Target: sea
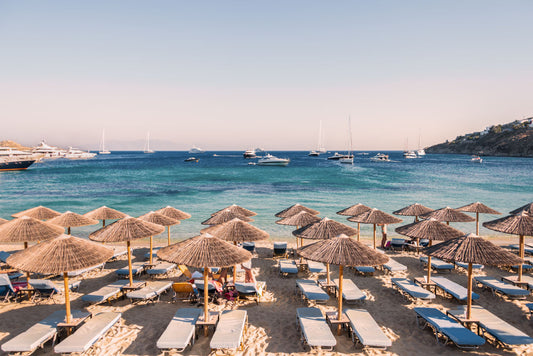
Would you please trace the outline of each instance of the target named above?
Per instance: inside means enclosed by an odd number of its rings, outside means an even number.
[[[404,159],[401,151],[381,152],[390,155],[391,162],[375,162],[369,159],[379,152],[355,152],[354,165],[347,165],[326,159],[331,153],[309,158],[307,151],[269,152],[277,157],[290,158],[290,163],[287,167],[253,165],[254,159],[244,159],[241,152],[209,152],[193,155],[199,158],[199,162],[184,162],[191,154],[184,152],[172,151],[149,154],[128,151],[102,155],[86,160],[49,159],[35,164],[25,171],[0,172],[0,217],[9,219],[12,214],[41,204],[60,212],[71,211],[82,214],[104,205],[114,208],[135,217],[169,205],[191,214],[191,218],[171,227],[171,238],[175,241],[198,235],[201,229],[207,227],[200,223],[209,218],[212,213],[232,204],[237,204],[257,213],[252,224],[268,232],[273,240],[291,240],[294,227],[278,225],[274,214],[296,203],[321,211],[319,217],[327,217],[355,226],[335,212],[354,204],[360,203],[389,213],[416,202],[435,209],[448,206],[456,208],[474,202],[479,201],[505,214],[511,210],[533,201],[533,158],[483,157],[483,163],[472,162],[470,156],[449,154],[427,154],[424,158]],[[72,235],[86,237],[100,225],[72,228]],[[451,223],[463,232],[475,232],[475,223]],[[372,236],[372,226],[362,225],[361,234]],[[499,233],[481,228],[480,235],[494,236]],[[492,215],[481,215],[481,222],[500,217]],[[402,224],[389,226],[388,234],[394,236],[394,228]],[[413,217],[401,217],[405,223],[413,222]],[[166,238],[166,233],[157,238]]]

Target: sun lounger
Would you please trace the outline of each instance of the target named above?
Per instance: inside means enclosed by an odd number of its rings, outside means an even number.
[[[531,317],[533,314],[533,303],[527,303],[524,305],[528,308],[529,314]]]
[[[390,248],[392,250],[403,250],[405,243],[405,239],[399,238],[393,238],[391,239]]]
[[[326,267],[323,263],[309,260],[307,261],[308,265],[308,271],[311,273],[326,273],[327,271]]]
[[[35,324],[25,331],[3,344],[1,348],[4,352],[13,353],[33,353],[38,347],[43,347],[46,342],[52,339],[55,340],[57,333],[57,324],[65,321],[65,310],[58,310],[43,320]],[[75,310],[71,312],[73,318],[80,318],[88,316],[89,313]]]
[[[362,292],[352,280],[344,278],[343,281],[343,287],[342,298],[348,303],[353,302],[362,301],[366,299],[366,295]],[[339,290],[339,279],[332,279],[336,287],[337,293]]]
[[[361,274],[366,275],[373,275],[375,272],[375,268],[371,266],[355,266],[355,270]]]
[[[160,247],[156,247],[152,249],[152,258],[157,258],[157,252],[162,248]],[[144,257],[147,261],[150,257],[150,251],[149,251],[144,254]]]
[[[428,326],[432,328],[436,338],[437,343],[445,345],[450,341],[454,343],[458,347],[464,349],[474,349],[485,344],[485,340],[471,331],[436,308],[422,308],[418,307],[414,308],[418,325],[424,327]],[[421,324],[422,319],[424,322]]]
[[[329,327],[325,318],[320,309],[314,307],[309,308],[299,308],[296,310],[297,316],[297,324],[301,331],[302,336],[301,340],[311,348],[321,348],[331,350],[336,346],[336,340]]]
[[[407,271],[407,267],[404,265],[391,258],[389,258],[389,260],[387,263],[383,264],[383,268],[393,274],[397,272],[402,272]]]
[[[114,253],[112,257],[108,260],[113,260],[118,258],[119,257],[123,256],[127,254],[127,249],[122,247],[114,247],[113,249]]]
[[[391,280],[393,288],[396,287],[401,294],[409,297],[415,300],[430,300],[435,299],[435,294],[434,294],[419,286],[414,283],[406,278],[392,278]]]
[[[445,271],[449,272],[454,269],[454,265],[433,257],[431,260],[431,268],[437,272],[441,272]],[[428,259],[428,257],[424,256],[419,257],[420,262],[421,262],[427,265]]]
[[[279,256],[287,257],[287,242],[274,242],[273,247],[273,255],[274,257]]]
[[[177,310],[177,311],[165,330],[158,340],[156,345],[159,349],[164,350],[175,349],[179,352],[183,352],[190,343],[191,346],[194,344],[195,336],[195,325],[203,310],[196,308],[182,308]]]
[[[7,302],[11,301],[12,298],[16,297],[17,291],[15,287],[13,286],[9,277],[8,274],[3,273],[1,274],[0,275],[0,298],[3,302]]]
[[[522,283],[523,281],[525,287],[529,290],[533,290],[533,277],[531,276],[526,275],[522,275]],[[511,276],[501,277],[502,281],[510,283],[514,285],[519,285],[517,284],[518,280],[518,276],[517,275],[513,275]]]
[[[53,281],[44,279],[30,279],[29,282],[34,291],[32,299],[35,303],[44,300],[48,300],[52,299],[55,294],[62,294],[64,289],[63,285],[55,284]],[[69,290],[77,290],[82,282],[80,281],[69,281]]]
[[[125,296],[133,301],[154,301],[159,300],[161,294],[169,290],[172,286],[173,282],[169,281],[155,281],[146,284],[143,288],[129,292]]]
[[[146,270],[146,273],[152,277],[158,275],[164,275],[168,273],[177,267],[177,265],[173,263],[161,262],[163,263],[158,263],[158,264],[151,268]]]
[[[201,292],[203,292],[204,288],[204,281],[200,279],[196,279],[195,278],[194,283],[197,289]],[[214,292],[215,290],[215,286],[210,282],[212,281],[208,281],[208,292]]]
[[[210,343],[210,348],[213,350],[243,350],[243,340],[247,322],[247,311],[243,310],[226,310],[221,313],[219,319],[217,326]]]
[[[532,265],[528,263],[523,263],[522,266],[523,271],[525,271],[533,269],[533,265]],[[520,265],[514,265],[510,267],[512,268],[510,269],[514,270],[518,270],[520,266]]]
[[[134,275],[138,275],[142,273],[144,271],[145,267],[145,263],[143,262],[134,262],[136,263],[132,263],[132,274]],[[129,269],[127,265],[126,267],[119,269],[118,269],[114,272],[120,277],[125,278],[129,276]]]
[[[524,248],[524,252],[528,254],[533,254],[533,246],[532,246],[525,244]],[[519,250],[519,245],[517,244],[512,244],[510,245],[504,247],[506,247],[513,250]]]
[[[81,298],[84,302],[95,303],[99,303],[111,300],[118,297],[122,294],[122,287],[123,287],[129,284],[129,280],[119,280],[103,287],[95,291],[88,294],[82,296]],[[134,283],[138,283],[138,281],[133,281]]]
[[[444,277],[440,276],[431,276],[431,282],[432,282],[447,295],[449,295],[459,301],[467,301],[467,289],[464,287]],[[479,299],[479,294],[472,292],[471,296],[473,300]],[[427,281],[427,277],[424,277],[426,281]]]
[[[298,272],[298,268],[294,260],[280,260],[279,263],[279,271],[282,276],[287,276],[290,274],[297,274]]]
[[[12,252],[13,253],[17,251],[10,252],[4,251],[0,251],[0,262],[6,263],[7,258],[10,256],[11,256]]]
[[[174,292],[173,301],[178,300],[183,300],[192,302],[198,300],[199,293],[197,289],[195,292],[193,285],[188,282],[177,282],[172,284],[172,288]]]
[[[344,311],[344,313],[349,320],[352,340],[357,345],[358,343],[365,347],[386,348],[392,345],[391,341],[384,333],[369,312],[364,309],[349,309]]]
[[[102,337],[103,337],[108,330],[121,318],[121,313],[111,312],[103,312],[94,316],[86,322],[76,331],[54,347],[54,351],[57,353],[81,353],[87,350]]]
[[[478,321],[477,323],[481,330],[481,336],[496,343],[502,346],[507,346],[511,347],[519,345],[528,345],[533,344],[533,338],[529,337],[529,336],[500,318],[481,306],[473,304],[471,318]],[[456,309],[448,311],[448,314],[459,318],[464,317],[466,310],[466,306],[462,305]],[[492,339],[488,339],[486,334],[491,335]]]
[[[525,299],[530,293],[529,291],[500,281],[495,278],[487,276],[479,276],[474,278],[478,285],[480,285],[491,290],[493,294],[507,297],[511,299]]]
[[[315,280],[311,280],[297,279],[296,283],[302,297],[310,301],[317,303],[326,303],[329,299],[329,295],[321,288],[318,285]]]
[[[253,296],[256,298],[256,302],[259,303],[261,297],[266,286],[266,282],[260,281],[255,282],[257,283],[251,282],[246,283],[244,282],[235,282],[235,288],[238,292],[240,297],[242,295],[245,296]]]
[[[99,270],[103,270],[105,265],[105,263],[102,263],[102,264],[95,266],[78,270],[74,271],[68,272],[68,276],[71,277],[75,277],[91,271],[101,269]]]
[[[468,263],[459,262],[455,262],[455,266],[460,267],[466,270],[468,269]],[[484,267],[484,265],[480,264],[472,264],[472,269],[475,270],[479,270],[479,271],[483,269]]]
[[[253,242],[243,242],[242,247],[244,249],[252,253],[252,255],[255,251],[255,243]]]

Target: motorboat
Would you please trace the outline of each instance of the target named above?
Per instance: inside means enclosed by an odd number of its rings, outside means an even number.
[[[476,155],[474,155],[471,157],[471,161],[477,163],[482,163],[483,161],[483,160],[480,156]]]
[[[409,150],[411,151],[404,151],[403,155],[405,159],[416,159],[417,157],[417,153],[416,155],[415,151]]]
[[[194,157],[190,157],[184,160],[186,162],[198,162],[199,160],[198,158]]]
[[[339,159],[339,162],[343,164],[353,164],[353,154],[352,156],[346,157]]]
[[[64,157],[70,159],[89,159],[93,158],[98,154],[87,151],[82,151],[78,149],[71,147],[69,147]]]
[[[337,153],[339,152],[334,152],[334,155],[332,156],[327,157],[328,160],[338,160],[344,157],[344,155],[342,154]]]
[[[46,144],[44,140],[42,140],[38,146],[32,148],[32,153],[42,155],[43,158],[61,158],[65,156],[66,152],[66,150]]]
[[[286,158],[279,158],[274,156],[270,154],[267,154],[258,160],[257,165],[268,166],[285,166],[289,165],[290,159]]]
[[[315,157],[317,157],[321,154],[317,151],[313,150],[309,152],[308,156]]]
[[[418,149],[417,151],[417,155],[418,157],[425,156],[426,154],[424,149]]]
[[[370,160],[378,162],[389,162],[392,160],[390,160],[388,155],[380,153],[379,153],[375,156],[370,158]]]
[[[248,149],[250,150],[246,150],[243,154],[243,158],[248,159],[257,158],[256,151],[255,149]]]
[[[205,153],[205,150],[202,149],[198,147],[193,145],[193,146],[189,151],[189,153],[193,153],[198,154]]]
[[[27,169],[30,166],[37,160],[32,158],[14,157],[6,156],[2,156],[0,159],[0,171],[23,170]]]

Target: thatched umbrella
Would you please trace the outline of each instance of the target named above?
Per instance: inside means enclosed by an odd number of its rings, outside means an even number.
[[[202,234],[202,235],[191,238],[160,249],[157,254],[160,259],[177,264],[199,268],[203,268],[204,286],[204,322],[209,317],[208,308],[208,267],[230,267],[244,262],[249,260],[253,257],[250,252],[236,246],[209,234]],[[207,336],[207,327],[204,327],[204,331]]]
[[[339,211],[336,214],[344,216],[355,216],[367,211],[373,209],[365,205],[359,203]],[[360,238],[360,224],[358,221],[357,226],[357,239],[359,242]]]
[[[444,221],[448,226],[450,222],[471,222],[476,220],[470,216],[450,207],[445,207],[419,216],[423,219],[433,218],[439,221]]]
[[[533,215],[533,202],[531,202],[514,210],[509,213],[512,214],[518,214],[524,211],[529,214],[532,215]]]
[[[144,221],[133,217],[128,216],[119,220],[90,234],[89,237],[92,240],[102,242],[121,242],[126,241],[127,245],[130,288],[133,286],[132,267],[131,262],[132,258],[130,245],[132,240],[145,238],[162,233],[165,230],[163,226]]]
[[[354,236],[357,232],[357,230],[347,225],[325,217],[316,223],[310,224],[294,231],[293,230],[293,235],[297,237],[309,239],[330,239],[343,234],[349,236]],[[327,285],[330,285],[330,271],[329,264],[326,264],[327,281]]]
[[[85,217],[98,220],[102,220],[102,227],[105,227],[105,221],[110,219],[112,220],[124,218],[128,215],[117,210],[110,208],[106,206],[102,206],[85,214],[84,215]]]
[[[479,202],[475,202],[458,208],[455,210],[457,210],[465,212],[469,212],[476,213],[476,235],[479,235],[479,214],[481,213],[486,214],[501,215],[501,213]]]
[[[241,220],[246,222],[250,222],[254,220],[250,218],[232,211],[228,209],[227,209],[217,213],[216,215],[212,215],[209,219],[206,220],[201,223],[203,225],[216,225],[224,223],[234,219],[235,218],[237,218]]]
[[[294,226],[298,229],[301,227],[320,221],[319,217],[302,210],[298,213],[294,215],[276,221],[276,224]],[[296,246],[298,249],[298,237],[296,237]],[[303,240],[302,245],[303,247]]]
[[[296,214],[300,212],[301,211],[306,211],[311,214],[315,215],[319,215],[319,211],[306,207],[298,203],[296,204],[291,206],[275,214],[275,217],[281,218],[285,218]]]
[[[229,210],[232,212],[249,217],[257,215],[258,214],[254,212],[245,208],[239,206],[235,204],[233,204],[220,210],[210,215],[214,216],[225,210]]]
[[[47,220],[55,217],[60,215],[62,214],[58,212],[46,207],[42,206],[39,206],[32,208],[13,214],[12,217],[18,218],[19,217],[26,216],[34,218],[40,220]]]
[[[82,215],[69,211],[47,221],[50,223],[67,228],[67,234],[71,234],[71,227],[78,227],[92,225],[97,224],[98,220],[86,217]]]
[[[483,223],[483,226],[492,230],[502,232],[508,234],[519,235],[519,255],[522,260],[524,257],[524,244],[525,246],[524,236],[533,236],[533,217],[524,211],[521,212],[521,213]],[[523,266],[520,262],[518,272],[518,281],[521,282],[522,280]]]
[[[415,218],[415,222],[419,221],[419,216],[433,211],[433,210],[435,210],[425,206],[418,203],[415,203],[393,212],[393,214],[397,215],[408,216],[414,216]]]
[[[187,213],[175,208],[170,206],[166,206],[166,207],[160,209],[156,211],[158,213],[177,220],[185,220],[191,218],[191,215]],[[168,245],[170,245],[170,226],[167,226]]]
[[[468,234],[468,235],[452,239],[428,248],[423,251],[426,255],[435,257],[450,262],[457,262],[468,263],[467,311],[466,318],[469,321],[471,317],[471,309],[472,301],[471,297],[472,291],[472,264],[482,264],[492,266],[508,266],[522,263],[522,260],[515,255],[492,243],[474,234]]]
[[[0,225],[1,225],[8,222],[10,220],[8,220],[1,218],[0,219]]]
[[[159,225],[167,227],[174,225],[180,224],[180,221],[152,211],[139,217],[139,219]],[[152,253],[153,251],[153,236],[150,236],[150,251],[149,264],[152,265],[153,259]],[[168,245],[170,245],[170,236],[168,239]]]
[[[235,246],[239,243],[256,241],[268,239],[270,234],[237,218],[236,218],[219,225],[215,225],[201,230],[201,233],[208,233],[221,239],[229,242],[233,242]],[[236,283],[236,266],[234,266],[233,273],[233,282]]]
[[[397,218],[378,209],[375,208],[368,211],[362,213],[358,215],[348,218],[348,221],[356,222],[366,224],[373,224],[373,244],[374,250],[376,247],[376,225],[386,225],[390,224],[399,223],[404,220]]]
[[[63,274],[64,282],[64,289],[66,312],[66,324],[70,323],[71,319],[68,277],[68,272],[86,268],[98,265],[106,261],[113,256],[113,251],[103,246],[87,240],[69,235],[62,234],[58,237],[45,241],[14,254],[7,258],[6,262],[11,266],[24,271],[45,274]]]
[[[339,265],[339,281],[338,312],[337,311],[338,320],[341,320],[342,314],[343,266],[371,266],[382,265],[388,261],[389,257],[370,248],[364,244],[343,234],[326,240],[319,241],[302,247],[297,251],[300,255],[310,260],[330,264]],[[339,332],[341,326],[339,323]]]
[[[435,219],[431,218],[427,220],[423,220],[399,227],[394,230],[398,233],[416,239],[418,245],[420,238],[425,238],[429,240],[429,246],[431,246],[433,241],[444,241],[461,236],[464,236],[464,233],[448,225],[443,224]],[[431,256],[428,256],[428,261],[427,282],[430,283],[431,273]]]

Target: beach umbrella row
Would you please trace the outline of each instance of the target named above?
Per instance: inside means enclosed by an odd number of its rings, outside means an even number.
[[[301,227],[317,222],[321,220],[318,216],[312,214],[304,210],[303,210],[293,215],[286,217],[276,221],[276,224],[282,225],[295,226],[297,231]],[[303,247],[303,239],[296,236],[296,246],[298,249],[298,244],[299,238],[301,241]]]
[[[162,226],[169,227],[173,225],[180,224],[180,221],[166,216],[162,214],[152,211],[139,217],[139,219],[148,222]],[[153,261],[153,235],[151,235],[150,238],[149,264],[152,265]],[[170,245],[170,235],[168,238],[168,245]]]

